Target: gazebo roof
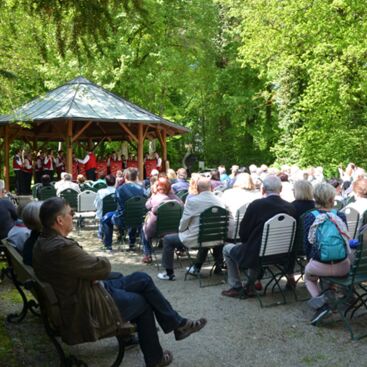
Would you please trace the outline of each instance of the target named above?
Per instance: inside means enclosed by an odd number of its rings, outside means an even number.
[[[160,117],[110,92],[82,77],[79,77],[49,92],[45,96],[36,98],[16,110],[14,113],[0,116],[0,125],[7,125],[19,122],[28,122],[32,123],[37,122],[37,127],[44,122],[64,122],[70,120],[77,122],[78,121],[104,122],[103,126],[110,130],[113,137],[112,129],[107,127],[107,123],[128,124],[133,128],[133,124],[139,123],[150,125],[153,129],[154,125],[165,127],[170,135],[179,134],[189,132],[187,128]],[[119,126],[118,130],[121,134],[121,129]]]

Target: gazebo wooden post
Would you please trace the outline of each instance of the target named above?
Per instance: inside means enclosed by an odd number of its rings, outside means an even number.
[[[138,162],[139,176],[142,181],[144,178],[144,139],[143,128],[143,124],[139,123],[138,126]]]
[[[167,156],[167,152],[166,135],[166,129],[163,129],[162,132],[162,139],[161,143],[162,147],[162,162],[163,170],[166,171],[167,167],[166,168]]]
[[[9,131],[9,126],[5,125],[7,126],[4,126],[4,132],[3,137],[4,135],[4,146],[5,150],[4,161],[4,173],[5,185],[5,189],[10,192],[10,162],[9,164],[10,159],[9,150],[10,150]]]
[[[71,174],[72,174],[72,156],[73,152],[72,148],[73,128],[72,120],[68,120],[67,123],[67,128],[66,147],[66,171]]]

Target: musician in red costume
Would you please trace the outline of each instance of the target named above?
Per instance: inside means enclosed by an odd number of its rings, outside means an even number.
[[[86,176],[88,180],[96,181],[96,175],[97,161],[96,157],[92,151],[89,151],[83,160],[79,159],[77,159],[78,162],[84,164],[85,166]]]
[[[13,169],[15,176],[15,187],[17,196],[22,194],[22,175],[23,161],[21,155],[21,151],[22,150],[18,149],[15,154],[13,158]]]

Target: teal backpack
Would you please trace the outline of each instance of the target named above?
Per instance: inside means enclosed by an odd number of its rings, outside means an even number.
[[[336,223],[330,215],[326,213],[328,219],[318,225],[316,231],[316,241],[315,245],[317,248],[319,253],[319,257],[322,262],[340,261],[347,257],[346,244],[341,232]],[[316,217],[324,213],[315,210],[311,213]],[[334,214],[336,212],[332,211]]]

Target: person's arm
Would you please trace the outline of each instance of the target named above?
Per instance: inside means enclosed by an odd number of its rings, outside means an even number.
[[[184,209],[180,222],[179,228],[179,232],[183,232],[188,228],[193,216],[194,216],[193,213],[195,213],[193,203],[194,200],[189,200],[191,201],[186,201],[186,205],[185,205]]]
[[[83,160],[81,159],[76,158],[77,161],[82,164],[86,164],[89,160],[90,158],[88,154],[87,154],[85,158]]]
[[[257,216],[256,213],[257,211],[254,206],[254,203],[250,203],[240,224],[239,233],[240,239],[242,243],[246,243],[249,237],[255,226],[255,221]]]
[[[309,242],[308,237],[309,231],[312,225],[316,218],[315,217],[312,213],[309,213],[305,216],[304,221],[304,237],[303,241],[304,245],[304,251],[308,260],[312,257],[312,251],[313,245]]]
[[[67,245],[63,246],[60,252],[60,260],[63,264],[63,269],[66,273],[76,275],[74,276],[79,278],[92,281],[99,280],[107,279],[111,270],[111,265],[108,259],[104,257],[97,257],[90,255],[81,248],[75,241],[69,240],[70,241]]]

